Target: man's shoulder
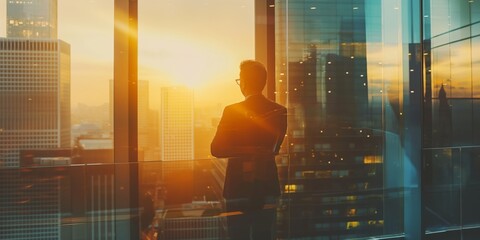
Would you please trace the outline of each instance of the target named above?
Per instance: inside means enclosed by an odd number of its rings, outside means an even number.
[[[228,105],[223,109],[226,111],[231,111],[235,109],[245,108],[245,107],[244,101],[240,102],[239,102]]]
[[[269,105],[270,105],[272,109],[276,109],[277,111],[281,111],[281,112],[285,111],[286,113],[287,109],[285,106],[284,106],[271,100],[267,99],[265,100],[267,100]]]
[[[276,101],[271,100],[266,97],[262,95],[259,95],[251,99],[251,103],[252,102],[256,104],[268,105],[277,108],[282,108],[287,109],[282,105],[281,104],[274,102]]]
[[[279,112],[286,112],[287,108],[284,106],[264,97],[257,97],[247,100],[246,100],[229,105],[224,108],[224,112],[240,112],[249,111],[251,110],[256,111],[253,109],[264,109],[260,111],[268,111],[275,110]]]
[[[287,111],[287,108],[284,106],[278,103],[272,101],[272,102],[276,107],[277,108],[281,109],[285,111]]]

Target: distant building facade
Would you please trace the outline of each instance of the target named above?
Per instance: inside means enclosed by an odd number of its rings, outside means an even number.
[[[163,87],[161,90],[160,125],[160,132],[161,138],[160,142],[161,146],[161,161],[194,160],[194,124],[193,91],[184,87]]]

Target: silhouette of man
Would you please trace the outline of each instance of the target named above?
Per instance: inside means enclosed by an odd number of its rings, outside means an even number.
[[[240,79],[236,79],[241,91],[245,97],[244,101],[230,105],[225,108],[214,138],[211,144],[212,156],[228,158],[228,162],[223,195],[226,201],[228,228],[230,239],[274,239],[275,208],[280,192],[277,169],[274,157],[278,152],[285,135],[287,125],[286,108],[269,100],[261,94],[266,84],[267,72],[264,66],[259,61],[247,60],[240,63]]]

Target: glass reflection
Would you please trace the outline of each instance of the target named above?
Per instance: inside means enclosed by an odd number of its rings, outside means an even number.
[[[287,164],[281,164],[279,168],[284,189],[283,207],[279,211],[281,236],[287,238],[315,237],[324,238],[350,238],[399,233],[403,232],[403,180],[401,172],[403,167],[401,139],[403,130],[404,99],[409,97],[403,94],[404,84],[408,84],[408,76],[401,71],[420,73],[420,68],[411,67],[407,71],[404,62],[420,62],[419,54],[412,53],[411,60],[407,54],[410,50],[402,40],[403,34],[393,30],[403,28],[402,10],[407,11],[406,5],[400,1],[305,1],[301,2],[287,1],[276,1],[276,100],[288,107],[289,113],[287,142],[283,148],[288,155]],[[411,50],[419,51],[418,45],[412,45]]]
[[[424,150],[425,216],[427,234],[434,238],[463,238],[474,239],[479,231],[471,226],[480,222],[472,216],[473,202],[480,199],[476,177],[472,176],[471,171],[478,171],[478,148],[480,129],[476,126],[479,118],[478,84],[479,70],[478,57],[474,50],[478,48],[478,40],[477,36],[479,1],[424,1],[426,15],[432,19],[426,21],[429,25],[425,36],[426,52],[432,52],[425,59],[427,71],[425,81],[426,86],[425,103],[425,127],[424,136],[425,146]]]

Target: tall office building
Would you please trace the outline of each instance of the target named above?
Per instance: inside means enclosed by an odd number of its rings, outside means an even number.
[[[185,87],[162,87],[161,92],[160,126],[161,142],[161,161],[194,160],[194,131],[193,98],[193,91]]]
[[[23,149],[39,149],[62,148],[70,147],[70,48],[68,44],[60,40],[52,39],[20,39],[0,38],[0,45],[0,124],[1,128],[0,139],[0,167],[19,167],[19,151]]]
[[[20,151],[24,149],[49,149],[70,147],[70,45],[57,39],[56,1],[30,0],[32,1],[7,1],[7,38],[0,38],[0,168],[19,168]],[[13,169],[4,169],[0,186],[1,198],[0,239],[60,239],[60,178],[55,171],[32,169],[28,171]]]
[[[161,180],[165,186],[168,194],[166,198],[165,204],[168,205],[183,203],[189,203],[192,199],[193,191],[192,187],[193,183],[194,136],[193,91],[185,87],[161,87],[160,120],[160,150],[162,165],[162,169]],[[178,187],[181,182],[181,188]]]
[[[57,0],[7,0],[7,37],[12,38],[36,38],[57,39]]]
[[[35,149],[64,148],[70,146],[70,48],[69,44],[55,38],[57,34],[57,16],[57,2],[52,0],[46,1],[41,0],[35,1],[7,1],[7,18],[8,31],[7,38],[0,38],[0,100],[0,167],[19,167],[19,149]]]

